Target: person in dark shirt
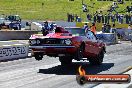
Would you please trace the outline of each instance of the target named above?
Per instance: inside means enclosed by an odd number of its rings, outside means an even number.
[[[105,18],[105,22],[104,23],[106,24],[108,20],[108,18],[106,14],[105,13],[105,17],[103,18]]]
[[[75,14],[75,19],[76,17],[75,21],[77,22],[78,20],[78,16],[79,15]]]
[[[105,33],[106,33],[106,24],[104,23],[102,27],[102,32]]]
[[[45,21],[43,27],[42,28],[42,32],[43,36],[47,35],[49,32],[49,28],[48,23],[49,22]]]
[[[104,23],[104,15],[102,15],[101,20],[102,18],[102,23]]]
[[[129,24],[129,15],[127,13],[125,16],[126,20],[126,24]]]

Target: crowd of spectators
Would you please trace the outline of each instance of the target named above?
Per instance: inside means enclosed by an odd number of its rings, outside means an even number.
[[[132,15],[130,14],[117,14],[119,13],[113,14],[112,13],[104,14],[96,12],[93,16],[91,14],[87,14],[87,19],[88,21],[92,21],[93,20],[96,24],[96,22],[101,23],[108,23],[106,24],[113,23],[118,23],[123,24],[124,23],[128,24],[132,24]]]
[[[67,19],[68,17],[67,21],[70,22],[81,22],[81,18],[76,14],[73,14],[67,13]]]
[[[98,22],[99,23],[103,23],[107,24],[111,23],[115,24],[116,23],[123,24],[124,23],[128,24],[132,24],[132,6],[126,6],[126,13],[122,14],[116,11],[116,8],[121,8],[117,5],[120,4],[124,4],[123,0],[117,0],[117,2],[115,1],[112,2],[112,4],[107,12],[107,13],[104,14],[102,11],[97,11],[93,14],[89,13],[85,13],[87,14],[86,18],[87,16],[87,20],[91,22],[92,20],[94,23]],[[76,14],[68,14],[70,13],[67,14],[68,22],[77,22],[82,21],[78,19],[82,19]]]
[[[97,12],[93,15],[88,13],[87,16],[87,20],[89,21],[93,21],[94,23],[98,22],[99,23],[107,23],[105,24],[114,23],[115,24],[116,23],[123,24],[124,23],[128,24],[132,24],[132,14],[127,13],[125,14],[120,14],[118,13],[114,14],[110,12],[108,14],[104,14],[101,12],[99,12],[95,11]],[[80,22],[81,20],[81,18],[76,14],[68,14],[68,22]]]

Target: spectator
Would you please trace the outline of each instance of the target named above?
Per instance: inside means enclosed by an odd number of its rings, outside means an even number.
[[[50,26],[50,30],[51,32],[54,28],[54,24],[56,23],[51,23]]]
[[[70,15],[71,14],[67,13],[68,22],[70,22]]]
[[[132,26],[132,14],[130,17],[130,23]]]
[[[102,27],[102,32],[105,33],[106,31],[106,24],[104,23]]]
[[[87,19],[88,21],[92,19],[91,18],[90,14],[87,14]]]
[[[112,14],[111,18],[113,23],[115,24],[116,19],[114,14],[113,16]]]
[[[96,15],[93,16],[93,20],[96,24],[97,17],[96,19]]]
[[[76,19],[75,20],[77,23],[78,18],[77,13],[75,16]]]
[[[101,18],[102,22],[103,24],[104,22],[104,16],[103,14]]]
[[[128,26],[129,31],[130,30],[132,30],[132,28],[130,24]]]
[[[72,14],[71,17],[71,22],[75,21],[74,20],[74,14]]]
[[[123,4],[125,2],[122,0],[117,0],[119,4]]]
[[[92,23],[92,25],[90,29],[95,35],[96,33],[96,27],[95,23]]]
[[[98,17],[98,21],[100,24],[101,20],[101,16],[102,16],[99,12]]]
[[[126,20],[126,24],[129,24],[129,15],[127,13],[125,16]]]
[[[123,20],[124,16],[122,13],[120,16],[120,23],[123,24]]]
[[[110,32],[111,28],[111,25],[107,24],[109,25],[106,25],[106,33],[110,33],[111,31]]]
[[[81,18],[79,17],[78,16],[77,22],[81,22]]]
[[[117,18],[118,23],[120,23],[120,15],[118,13]]]
[[[105,18],[105,22],[104,23],[106,24],[108,20],[108,18],[106,14],[105,13],[105,17],[103,18]]]
[[[110,28],[110,33],[116,33],[116,30],[115,25],[114,23],[111,29]]]
[[[89,30],[88,24],[86,23],[85,22],[83,29],[85,30],[85,34],[87,30]]]
[[[42,32],[43,36],[47,35],[49,33],[49,29],[50,29],[47,21],[45,21],[43,27],[42,28]]]

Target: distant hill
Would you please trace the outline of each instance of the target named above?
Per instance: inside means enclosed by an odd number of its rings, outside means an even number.
[[[36,20],[67,20],[67,13],[77,14],[79,16],[85,21],[86,19],[86,13],[83,13],[82,10],[82,0],[76,0],[72,1],[64,0],[0,0],[0,14],[8,14],[6,15],[12,14],[16,14],[20,15],[23,19]],[[87,0],[83,0],[85,4],[87,4],[88,5],[89,13],[93,14],[96,11],[102,10],[104,14],[105,13],[106,13],[112,3],[112,1],[105,1]],[[119,5],[120,8],[116,9],[121,12],[122,10],[126,8],[127,5],[131,5],[130,1],[126,1],[124,5]],[[94,6],[93,5],[93,3],[95,3]],[[95,8],[92,8],[93,6]],[[124,13],[123,11],[122,13]]]

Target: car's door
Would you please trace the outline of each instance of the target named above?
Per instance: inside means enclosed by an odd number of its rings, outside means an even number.
[[[89,46],[88,52],[90,52],[91,54],[95,54],[94,55],[99,53],[99,47],[100,49],[98,41],[96,37],[93,32],[89,31],[88,31],[86,35],[87,39],[88,37],[87,46]]]

